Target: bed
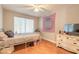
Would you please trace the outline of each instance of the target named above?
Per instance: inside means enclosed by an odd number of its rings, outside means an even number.
[[[39,33],[35,33],[24,35],[14,35],[14,37],[10,38],[6,36],[3,32],[0,32],[0,53],[3,54],[8,54],[12,53],[15,49],[14,48],[15,45],[17,45],[25,43],[32,41],[39,40],[40,38],[40,34]]]

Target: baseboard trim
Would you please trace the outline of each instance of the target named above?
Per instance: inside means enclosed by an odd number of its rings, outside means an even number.
[[[43,39],[56,44],[56,41],[50,40],[52,39],[48,40],[48,38],[42,37],[42,39]]]

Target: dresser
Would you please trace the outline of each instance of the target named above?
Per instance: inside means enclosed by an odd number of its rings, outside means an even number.
[[[64,34],[58,34],[57,37],[57,46],[63,48],[67,50],[75,53],[79,53],[79,36],[68,35]]]

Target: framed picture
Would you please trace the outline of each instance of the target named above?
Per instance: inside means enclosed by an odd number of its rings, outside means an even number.
[[[43,19],[43,32],[54,32],[55,30],[55,13],[54,15],[48,16],[44,16]]]

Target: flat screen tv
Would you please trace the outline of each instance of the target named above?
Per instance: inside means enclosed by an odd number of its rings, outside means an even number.
[[[75,32],[79,33],[79,24],[65,24],[64,29],[65,32]]]

